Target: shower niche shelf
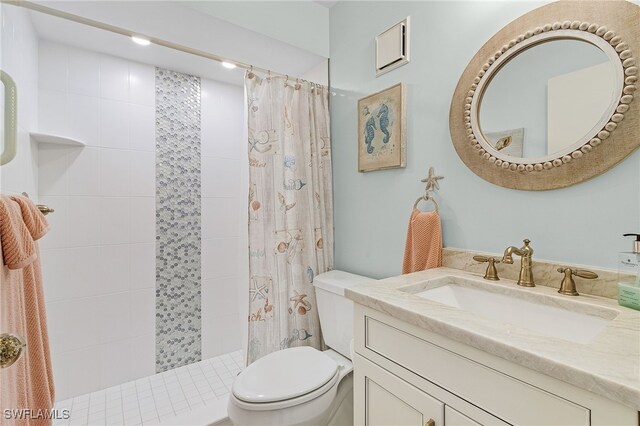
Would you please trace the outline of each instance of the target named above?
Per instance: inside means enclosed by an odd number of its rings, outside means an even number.
[[[40,144],[55,145],[73,146],[78,147],[82,147],[86,146],[86,143],[69,137],[51,134],[45,133],[34,132],[30,132],[30,137]]]

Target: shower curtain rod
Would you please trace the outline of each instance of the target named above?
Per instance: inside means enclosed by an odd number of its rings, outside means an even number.
[[[161,46],[191,54],[219,62],[227,62],[252,72],[257,71],[271,76],[272,75],[290,78],[289,75],[277,72],[264,68],[229,59],[201,50],[193,48],[130,30],[73,14],[24,0],[0,0],[0,3],[8,4],[43,13],[49,15],[107,31],[129,37],[140,37],[150,41],[152,43]],[[297,78],[301,81],[308,81],[303,79]],[[295,79],[297,77],[290,77]]]

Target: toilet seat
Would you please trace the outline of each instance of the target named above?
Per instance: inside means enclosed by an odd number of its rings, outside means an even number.
[[[310,347],[296,347],[275,352],[257,360],[238,375],[232,387],[232,394],[237,404],[255,410],[284,408],[300,404],[315,398],[331,389],[337,382],[340,377],[339,365],[336,361],[322,352]]]

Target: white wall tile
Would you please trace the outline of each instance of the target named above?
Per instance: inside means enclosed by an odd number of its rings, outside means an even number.
[[[99,145],[99,128],[100,106],[98,98],[82,95],[68,94],[68,129],[63,135],[79,140],[89,145],[95,146]]]
[[[50,340],[56,352],[75,350],[97,344],[99,339],[96,326],[96,298],[74,298],[50,303],[47,309],[48,328]]]
[[[240,192],[240,164],[239,160],[227,159],[222,159],[202,156],[202,168],[201,172],[202,178],[202,197],[227,197],[232,198],[237,197]]]
[[[241,324],[238,320],[237,315],[229,315],[220,318],[218,324],[221,328],[221,337],[222,343],[221,348],[223,353],[226,353],[237,350],[242,348],[241,336],[242,334],[240,328]]]
[[[155,360],[156,354],[155,350],[156,342],[155,329],[154,332],[143,336],[138,336],[130,340],[131,346],[136,349],[132,351],[130,361],[132,368],[132,375],[131,379],[134,379],[151,375],[155,373]]]
[[[129,101],[133,104],[152,106],[155,106],[155,66],[132,62],[130,62],[129,67],[130,89],[130,96]]]
[[[111,149],[102,148],[100,152],[100,180],[101,190],[100,194],[103,196],[126,196],[130,195],[131,187],[131,160],[130,162],[131,152],[127,150]]]
[[[51,361],[54,372],[55,395],[56,401],[62,401],[72,396],[70,391],[71,389],[69,385],[68,372],[69,364],[65,355],[65,353],[61,353],[51,352]]]
[[[100,372],[101,379],[100,388],[108,387],[120,384],[131,380],[133,368],[131,361],[131,356],[140,348],[130,339],[100,345],[101,363]],[[91,421],[90,419],[89,424],[105,424],[105,421]]]
[[[69,108],[68,95],[66,92],[43,89],[39,91],[38,106],[38,131],[42,133],[47,133],[64,136],[68,134],[70,125],[68,112]]]
[[[244,122],[244,94],[242,88],[206,79],[202,79],[202,155],[221,158],[240,159],[242,144],[247,142],[243,140]]]
[[[54,209],[56,214],[47,215],[47,220],[49,224],[49,230],[45,236],[39,240],[40,249],[45,250],[51,248],[60,248],[68,246],[69,217],[68,198],[65,196],[38,196],[38,203],[46,205]]]
[[[237,288],[240,284],[237,277],[230,277],[215,279],[210,279],[203,281],[203,290],[202,301],[205,302],[204,287],[207,291],[206,300],[215,316],[226,316],[238,313],[238,293]]]
[[[101,207],[98,216],[101,235],[101,240],[103,245],[116,244],[125,244],[130,242],[131,238],[131,221],[130,217],[131,199],[120,197],[105,197],[100,199]]]
[[[64,355],[66,367],[68,371],[68,377],[69,387],[75,391],[73,395],[80,395],[102,388],[102,375],[98,373],[102,370],[102,354],[100,346],[94,346],[79,350],[67,352]],[[92,374],[87,372],[94,372]]]
[[[101,264],[100,251],[100,247],[95,246],[83,247],[69,248],[67,251],[72,266],[67,283],[69,290],[75,298],[95,296],[102,292],[100,268]]]
[[[130,194],[133,196],[142,196],[151,197],[155,196],[156,190],[155,185],[156,181],[155,156],[155,152],[130,151],[131,173]]]
[[[130,247],[130,254],[131,258],[130,267],[130,282],[131,290],[150,288],[155,288],[156,280],[156,250],[155,243],[143,243],[141,244],[132,244]],[[133,206],[131,211],[135,212]]]
[[[148,288],[128,293],[131,303],[131,312],[132,318],[130,331],[131,337],[135,337],[148,334],[155,332],[155,311],[156,305],[155,294],[155,288]]]
[[[69,155],[68,176],[68,191],[69,195],[81,196],[83,195],[87,196],[91,195],[95,196],[100,194],[100,148],[92,147],[88,147],[74,149],[70,151]]]
[[[238,267],[239,263],[237,254],[238,238],[219,238],[215,239],[202,239],[202,279],[230,277],[237,275]]]
[[[103,294],[129,291],[131,287],[130,278],[131,251],[129,244],[117,244],[115,245],[104,245],[100,247],[100,264],[97,270],[100,274],[100,282]]]
[[[100,100],[100,146],[112,148],[129,149],[129,123],[130,119],[129,110],[129,104],[125,102],[106,99]]]
[[[100,96],[105,99],[111,99],[125,102],[129,100],[129,66],[127,61],[110,56],[100,55],[100,79],[101,87]]]
[[[68,48],[60,44],[42,41],[39,46],[39,70],[38,74],[39,80],[39,89],[45,89],[66,92],[67,88],[68,68]]]
[[[130,149],[135,150],[155,152],[156,145],[155,132],[155,107],[153,106],[130,104],[130,136],[129,134]]]
[[[221,324],[218,320],[219,316],[215,313],[215,296],[211,280],[203,280],[202,284],[201,309],[202,309],[201,320],[202,327],[201,331],[202,353],[203,358],[213,357],[222,353],[222,333],[220,329]]]
[[[148,243],[155,242],[156,222],[155,207],[156,209],[155,197],[133,197],[131,200],[131,216],[130,220],[131,224],[131,230],[130,239],[131,243]]]
[[[238,198],[202,198],[202,238],[233,237],[239,236],[241,212],[240,201]]]
[[[78,196],[80,197],[69,197],[68,202],[68,210],[67,214],[69,218],[68,239],[68,247],[92,246],[101,244],[101,238],[100,227],[98,221],[99,213],[101,206],[100,197]]]
[[[47,307],[52,302],[69,298],[74,296],[70,287],[68,284],[70,271],[72,266],[70,257],[67,248],[58,248],[54,249],[41,249],[41,264],[43,281],[43,285]]]
[[[68,65],[69,69],[68,74],[68,85],[70,93],[95,97],[100,97],[100,57],[98,54],[85,50],[70,48],[68,52]]]
[[[39,195],[68,195],[68,176],[66,172],[68,167],[70,148],[46,148],[42,147],[39,153],[39,166],[38,183]]]
[[[131,337],[132,313],[133,306],[129,292],[121,292],[101,296],[96,299],[97,319],[97,331],[99,335],[99,343],[108,343],[130,338]]]

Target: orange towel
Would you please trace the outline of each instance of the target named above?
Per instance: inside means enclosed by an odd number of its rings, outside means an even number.
[[[51,420],[37,417],[41,414],[44,418],[53,407],[54,399],[54,389],[49,347],[44,297],[38,247],[36,240],[42,237],[48,230],[48,222],[29,198],[0,196],[0,256],[2,267],[0,273],[0,331],[13,333],[22,336],[26,342],[25,352],[17,362],[0,372],[0,424],[15,425],[51,425]],[[4,418],[6,408],[12,410],[31,409],[31,414],[19,420],[9,420]]]
[[[408,230],[402,272],[404,274],[423,270],[438,267],[442,265],[442,235],[440,218],[438,212],[421,212],[417,209],[414,209],[411,215]]]

